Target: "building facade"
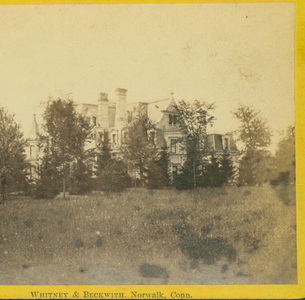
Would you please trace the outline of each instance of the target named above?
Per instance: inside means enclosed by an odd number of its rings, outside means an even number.
[[[184,159],[184,155],[180,148],[178,141],[182,134],[179,128],[176,117],[177,113],[175,108],[176,104],[173,92],[168,98],[147,102],[127,102],[127,89],[116,88],[116,99],[110,100],[107,93],[100,93],[96,103],[74,103],[74,107],[77,112],[84,116],[89,123],[93,125],[94,137],[95,137],[91,147],[97,147],[107,131],[111,147],[114,152],[118,152],[120,148],[124,133],[125,122],[126,118],[135,108],[140,107],[156,125],[156,129],[149,133],[157,149],[167,148],[169,152],[170,168],[172,175],[176,174]],[[237,149],[234,141],[232,135],[209,132],[207,138],[208,148],[217,155],[221,155],[226,149],[231,156],[235,165],[237,164]],[[38,145],[38,126],[35,118],[34,118],[29,137],[29,142],[28,157],[31,164],[33,177],[38,167],[39,150]]]

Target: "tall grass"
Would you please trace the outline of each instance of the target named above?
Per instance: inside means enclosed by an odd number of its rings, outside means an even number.
[[[296,235],[295,204],[293,190],[285,193],[290,199],[287,204],[281,197],[280,188],[266,187],[235,187],[196,189],[189,191],[136,189],[120,193],[93,193],[87,196],[70,196],[66,199],[42,200],[35,200],[28,198],[14,198],[7,201],[0,208],[0,263],[0,281],[4,284],[49,284],[76,284],[173,283],[209,283],[209,280],[218,283],[296,283]],[[200,257],[193,257],[182,251],[183,242],[188,241],[193,244],[195,250],[208,241],[222,240],[236,250],[236,258],[232,262],[220,251],[208,273],[206,262]],[[170,276],[165,279],[142,278],[140,272],[142,264],[151,264],[163,266]],[[173,229],[180,224],[186,224],[189,241],[184,239]],[[215,275],[208,276],[212,269]]]

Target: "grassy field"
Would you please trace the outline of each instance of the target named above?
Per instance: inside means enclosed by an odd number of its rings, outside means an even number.
[[[236,284],[280,284],[297,282],[296,247],[296,212],[294,187],[230,187],[187,191],[165,190],[150,190],[140,189],[127,191],[120,194],[106,194],[96,193],[86,196],[70,196],[66,199],[42,200],[35,200],[28,198],[11,198],[0,206],[0,284]]]

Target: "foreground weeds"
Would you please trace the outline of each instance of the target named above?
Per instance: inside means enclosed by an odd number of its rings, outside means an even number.
[[[292,187],[288,187],[283,194],[280,187],[274,188],[266,187],[233,187],[202,189],[187,191],[138,189],[115,194],[94,193],[88,196],[70,196],[66,199],[42,200],[35,200],[28,198],[14,198],[7,201],[0,207],[0,280],[2,284],[181,284],[280,283],[296,283],[296,241],[295,198]]]

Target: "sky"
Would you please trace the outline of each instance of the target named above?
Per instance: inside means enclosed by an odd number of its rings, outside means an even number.
[[[109,4],[87,5],[0,5],[0,106],[6,107],[10,113],[15,113],[15,121],[22,123],[22,129],[27,136],[35,113],[40,123],[43,109],[41,102],[46,101],[50,96],[56,98],[70,94],[76,102],[96,103],[100,92],[107,92],[110,100],[115,100],[115,89],[119,87],[127,89],[127,101],[148,101],[168,98],[172,90],[176,100],[183,99],[188,101],[201,100],[216,104],[215,112],[216,120],[211,130],[223,133],[236,129],[238,125],[231,112],[241,104],[249,105],[261,111],[275,135],[273,143],[278,142],[278,133],[294,123],[294,3],[253,3],[199,4]]]

